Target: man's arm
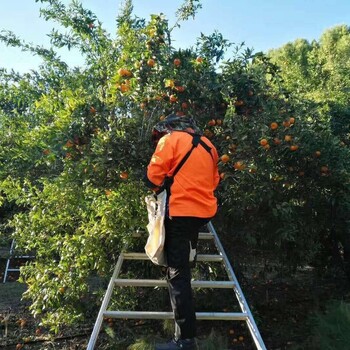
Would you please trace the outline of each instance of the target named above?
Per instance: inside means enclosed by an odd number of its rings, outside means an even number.
[[[153,190],[153,191],[157,191],[162,185],[171,168],[171,161],[173,157],[173,150],[170,143],[170,134],[164,136],[160,139],[158,143],[155,151],[152,156],[149,164],[147,168],[147,173],[144,180],[146,186]]]

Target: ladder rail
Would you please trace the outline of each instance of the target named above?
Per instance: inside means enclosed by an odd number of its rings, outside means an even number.
[[[238,280],[235,274],[223,247],[219,239],[215,229],[211,221],[208,224],[208,229],[213,233],[214,237],[215,244],[218,250],[223,257],[224,261],[224,265],[226,270],[228,274],[229,279],[234,282],[234,290],[242,311],[248,315],[248,317],[246,321],[252,337],[256,346],[258,350],[266,350],[266,347],[256,324],[250,309],[238,282]]]
[[[106,311],[113,292],[114,286],[115,285],[114,281],[118,276],[120,272],[124,258],[124,254],[122,253],[118,256],[118,260],[113,273],[112,278],[111,278],[102,303],[95,323],[89,342],[87,348],[87,350],[93,350],[96,344],[97,339],[102,325],[104,314]]]

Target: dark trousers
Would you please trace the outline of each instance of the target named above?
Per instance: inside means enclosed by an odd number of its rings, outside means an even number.
[[[165,223],[166,236],[165,241],[165,250],[167,257],[168,268],[167,269],[167,279],[170,298],[175,320],[175,335],[177,338],[184,339],[194,338],[196,335],[196,320],[194,303],[191,285],[191,267],[192,263],[189,262],[190,242],[193,249],[197,247],[199,229],[211,219],[207,219],[192,217],[172,217],[172,219],[166,218]]]

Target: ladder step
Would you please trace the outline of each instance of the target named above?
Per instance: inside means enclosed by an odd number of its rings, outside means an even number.
[[[159,312],[137,311],[105,311],[102,315],[106,318],[131,319],[174,319],[174,315],[173,312]],[[196,316],[197,320],[248,320],[248,313],[223,312],[196,312]]]
[[[167,280],[157,280],[135,279],[115,279],[114,281],[117,286],[129,286],[152,287],[167,287]],[[234,281],[192,281],[191,283],[192,287],[197,288],[234,288],[235,286]]]
[[[8,268],[7,271],[10,272],[19,272],[20,270],[21,269],[11,268],[12,269]]]
[[[200,232],[198,238],[201,239],[212,239],[214,238],[214,234],[211,232]]]
[[[198,254],[197,257],[197,261],[219,262],[223,261],[223,257],[220,255],[200,254]],[[144,253],[134,252],[130,252],[132,253],[123,253],[123,256],[125,260],[149,260],[148,256]]]

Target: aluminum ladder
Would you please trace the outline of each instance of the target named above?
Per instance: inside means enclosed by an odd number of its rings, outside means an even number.
[[[266,347],[261,336],[250,309],[226,254],[215,230],[213,225],[210,221],[207,225],[209,232],[199,232],[199,240],[214,240],[216,248],[219,253],[218,255],[202,254],[198,254],[197,261],[214,262],[220,262],[224,265],[229,281],[192,281],[192,288],[232,288],[239,303],[242,312],[196,312],[196,316],[197,320],[225,320],[230,321],[234,320],[245,321],[248,327],[255,345],[258,350],[266,350]],[[147,254],[134,252],[135,253],[121,253],[118,259],[103,300],[86,350],[93,350],[97,340],[104,318],[131,319],[174,319],[173,312],[128,311],[116,311],[108,310],[108,306],[115,286],[152,287],[167,287],[166,280],[123,279],[118,278],[124,260],[148,260]]]
[[[13,239],[11,243],[10,251],[9,252],[9,256],[6,263],[4,276],[3,277],[3,283],[6,283],[9,271],[10,272],[18,272],[21,270],[18,268],[11,268],[11,259],[31,259],[36,258],[32,255],[14,255],[15,253],[15,240]]]

